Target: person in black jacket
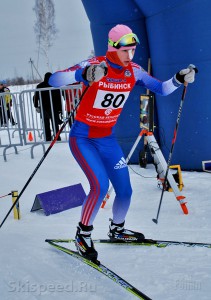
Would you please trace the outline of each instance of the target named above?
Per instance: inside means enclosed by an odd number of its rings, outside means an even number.
[[[37,112],[42,114],[41,115],[42,120],[43,118],[45,133],[45,140],[47,141],[51,141],[52,139],[50,123],[51,120],[52,131],[53,129],[53,135],[55,136],[59,129],[59,124],[61,124],[61,119],[60,121],[59,115],[62,111],[62,96],[59,89],[57,89],[55,90],[36,91],[33,98],[34,106],[35,107]],[[53,73],[47,72],[44,77],[44,81],[38,84],[36,88],[38,89],[43,88],[48,88],[52,87],[48,84],[48,80],[52,74]],[[61,140],[61,139],[60,135],[57,140]],[[52,103],[51,105],[51,101],[52,99]]]
[[[3,127],[7,126],[6,114],[5,111],[6,111],[5,98],[2,96],[0,96],[0,126]],[[0,93],[4,93],[6,92],[4,86],[4,82],[2,81],[0,81]]]

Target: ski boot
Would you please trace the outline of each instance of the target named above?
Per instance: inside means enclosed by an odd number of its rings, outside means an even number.
[[[128,230],[124,228],[124,224],[125,222],[118,224],[113,223],[113,221],[111,221],[111,225],[109,227],[109,231],[108,236],[109,236],[111,241],[116,242],[136,242],[140,242],[144,240],[145,238],[145,236],[141,233]]]
[[[84,225],[80,222],[78,228],[77,226],[77,230],[75,240],[75,244],[78,251],[80,255],[94,262],[97,262],[97,258],[98,254],[94,247],[93,240],[92,242],[91,236],[91,232],[93,229],[93,225],[88,226]]]

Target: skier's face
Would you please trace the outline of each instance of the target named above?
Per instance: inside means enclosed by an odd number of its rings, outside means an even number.
[[[121,49],[117,50],[117,54],[120,60],[125,67],[128,66],[128,65],[132,60],[134,56],[135,50],[136,49],[123,50],[119,50]]]

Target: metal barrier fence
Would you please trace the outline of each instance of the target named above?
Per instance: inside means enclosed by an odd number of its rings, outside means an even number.
[[[17,148],[17,146],[22,146],[23,142],[21,132],[21,126],[19,108],[18,97],[19,99],[19,93],[0,93],[0,148],[3,148],[3,155],[5,162],[6,160],[6,152],[9,148],[13,147],[15,151],[16,155],[18,153]],[[10,100],[10,104],[8,101],[8,96]]]
[[[70,114],[75,108],[80,99],[82,86],[79,84],[58,88],[48,88],[25,90],[19,93],[0,93],[0,149],[3,149],[3,156],[5,161],[7,161],[6,155],[9,148],[14,147],[16,155],[18,153],[17,146],[30,145],[32,159],[34,157],[33,153],[34,147],[39,145],[43,148],[43,152],[45,152],[45,144],[51,142],[54,138],[59,129],[59,126],[68,118]],[[68,125],[62,132],[58,140],[59,143],[68,142],[69,130],[74,120],[74,114],[69,121]],[[12,106],[7,105],[8,96],[10,97]]]

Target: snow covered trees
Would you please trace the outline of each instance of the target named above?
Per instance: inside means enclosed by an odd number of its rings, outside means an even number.
[[[36,39],[38,43],[38,62],[39,60],[39,53],[41,52],[45,57],[46,58],[47,70],[49,70],[49,50],[50,48],[53,44],[53,40],[55,39],[57,31],[55,24],[55,13],[54,4],[53,0],[35,0],[35,5],[33,9],[35,11],[36,17],[36,22],[34,28],[35,33],[36,35]]]

